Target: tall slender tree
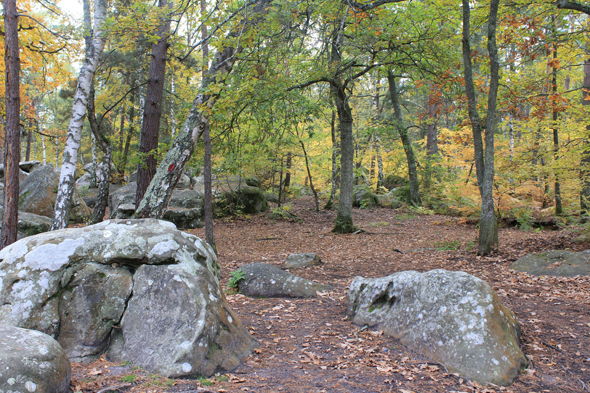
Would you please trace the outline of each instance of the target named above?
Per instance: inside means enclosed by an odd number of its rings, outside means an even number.
[[[84,0],[84,20],[86,49],[85,58],[79,73],[66,140],[54,213],[51,230],[61,229],[66,227],[68,223],[75,182],[75,174],[82,131],[87,108],[88,98],[96,70],[106,42],[106,34],[104,30],[107,9],[106,0],[94,0],[94,32],[92,28],[90,17],[90,7],[89,0]]]
[[[4,159],[5,182],[4,195],[4,215],[2,221],[0,248],[3,248],[17,241],[18,223],[19,172],[20,152],[20,91],[19,80],[20,66],[18,36],[18,14],[15,0],[4,0],[5,78],[6,91],[5,96],[6,113]]]
[[[163,12],[161,20],[163,22],[158,31],[158,41],[153,45],[150,64],[149,76],[144,103],[144,108],[139,150],[142,156],[138,168],[136,199],[137,202],[141,201],[157,169],[157,152],[159,137],[160,122],[162,113],[162,101],[164,88],[166,65],[166,60],[168,45],[168,39],[170,32],[170,17],[169,12]],[[168,0],[159,0],[158,6],[162,10],[172,8],[172,2],[168,3]]]
[[[476,171],[480,193],[482,199],[478,247],[478,254],[485,255],[497,249],[498,243],[497,219],[495,214],[493,196],[494,170],[494,135],[496,124],[496,105],[499,80],[499,67],[496,40],[497,17],[499,0],[491,0],[488,20],[487,45],[490,63],[490,73],[487,106],[487,115],[484,128],[477,109],[477,102],[473,80],[472,55],[470,40],[470,5],[468,0],[462,0],[463,16],[462,46],[465,80],[465,91],[467,96],[469,117],[471,121],[474,143]],[[485,151],[482,135],[485,127]]]

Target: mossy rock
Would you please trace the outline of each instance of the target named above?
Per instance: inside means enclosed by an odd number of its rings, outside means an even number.
[[[379,206],[379,200],[376,194],[374,194],[368,186],[364,185],[358,185],[353,187],[353,207],[371,208]]]

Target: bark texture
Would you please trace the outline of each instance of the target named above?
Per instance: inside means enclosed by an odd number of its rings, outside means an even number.
[[[75,174],[81,135],[87,108],[88,98],[95,72],[98,66],[99,60],[105,46],[106,38],[103,28],[106,17],[106,0],[94,0],[94,33],[92,33],[90,25],[90,14],[88,0],[84,0],[86,36],[86,53],[78,78],[76,90],[74,95],[72,111],[64,151],[54,214],[51,230],[61,229],[67,227],[75,182]]]
[[[161,26],[158,31],[158,42],[153,45],[150,65],[149,76],[144,104],[144,109],[139,150],[141,159],[138,165],[137,182],[136,201],[140,201],[156,172],[157,166],[157,151],[159,139],[159,133],[162,110],[162,103],[165,77],[166,63],[166,59],[168,44],[168,37],[170,33],[170,16],[166,14],[163,18]],[[172,8],[172,3],[168,3],[167,0],[160,0],[158,5],[160,9],[168,8]]]
[[[20,98],[19,81],[20,65],[18,39],[18,14],[16,6],[16,0],[4,0],[5,79],[5,100],[6,112],[4,156],[5,174],[4,203],[4,213],[0,241],[0,248],[3,248],[17,241],[18,223],[19,172],[20,152]]]

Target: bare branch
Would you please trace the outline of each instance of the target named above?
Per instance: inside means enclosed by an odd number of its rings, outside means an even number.
[[[566,9],[578,11],[584,13],[588,15],[590,15],[590,6],[587,5],[565,0],[557,0],[556,4],[558,9]]]
[[[345,2],[346,4],[351,6],[358,10],[365,11],[371,10],[385,4],[401,2],[405,0],[379,0],[372,3],[362,4],[364,3],[359,3],[353,0],[346,0]]]

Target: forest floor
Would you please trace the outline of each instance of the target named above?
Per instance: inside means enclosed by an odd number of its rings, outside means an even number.
[[[291,211],[301,218],[302,222],[269,219],[266,214],[249,217],[228,218],[215,221],[215,234],[225,286],[232,271],[247,263],[264,262],[280,267],[290,253],[314,252],[320,256],[325,265],[297,269],[291,272],[306,278],[334,286],[335,290],[311,299],[252,299],[228,291],[227,300],[242,322],[261,344],[233,373],[205,379],[164,379],[126,364],[112,363],[102,359],[90,364],[73,364],[72,388],[77,392],[305,392],[417,392],[588,392],[590,388],[590,277],[559,278],[512,272],[509,268],[514,261],[528,253],[560,249],[580,250],[588,248],[588,244],[575,244],[570,241],[578,234],[570,230],[524,232],[516,228],[504,228],[499,231],[500,252],[487,257],[477,257],[472,249],[478,230],[460,218],[431,215],[419,215],[410,210],[375,209],[354,211],[354,222],[367,232],[340,236],[331,233],[335,212],[313,210],[313,201],[309,198],[292,201]],[[446,372],[443,366],[409,350],[381,332],[355,325],[346,317],[348,287],[355,276],[379,277],[405,270],[426,271],[440,268],[465,271],[487,281],[497,292],[504,305],[514,311],[522,326],[522,348],[532,364],[510,387],[482,386]],[[198,229],[189,231],[204,238],[204,230]]]

